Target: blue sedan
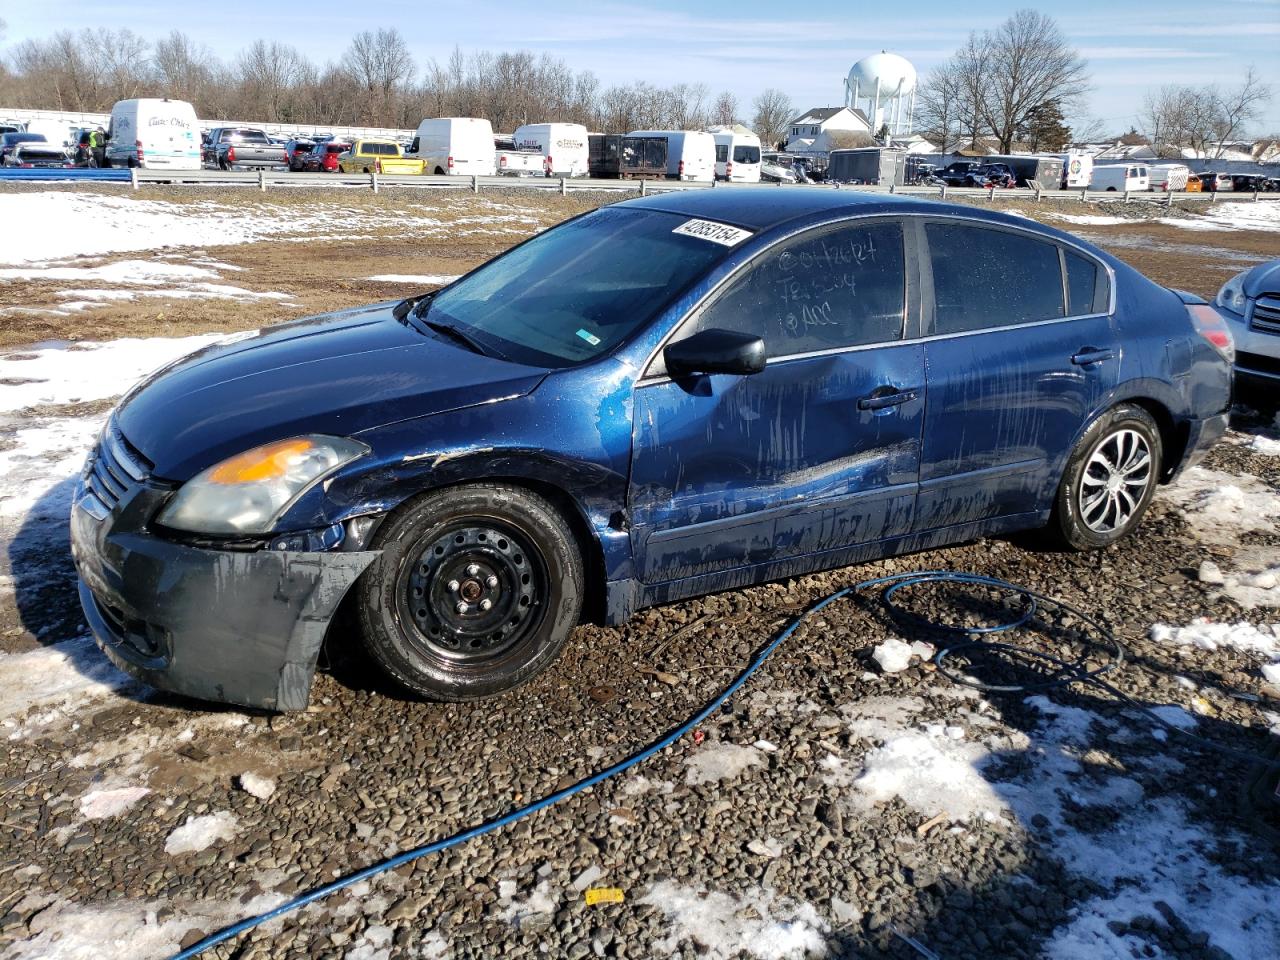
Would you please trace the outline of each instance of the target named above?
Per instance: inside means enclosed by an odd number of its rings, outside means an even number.
[[[186,357],[133,390],[110,417],[73,498],[72,537],[84,611],[101,647],[118,666],[153,686],[211,700],[278,709],[304,708],[329,624],[345,600],[360,644],[390,676],[421,696],[455,701],[501,693],[546,669],[584,616],[619,624],[641,607],[993,534],[1035,527],[1066,549],[1106,548],[1136,528],[1158,486],[1198,459],[1226,429],[1233,346],[1224,320],[1203,300],[1158,286],[1092,245],[1026,219],[933,202],[843,192],[742,190],[675,193],[603,207],[536,236],[432,295],[296,321]]]

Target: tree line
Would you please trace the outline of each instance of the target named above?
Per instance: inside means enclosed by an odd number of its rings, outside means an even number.
[[[947,153],[989,144],[1006,154],[1017,145],[1036,151],[1057,152],[1074,140],[1064,113],[1079,106],[1090,89],[1087,65],[1049,15],[1024,8],[993,30],[972,33],[960,49],[929,73],[918,92],[916,130]],[[1147,96],[1139,124],[1159,154],[1179,157],[1184,146],[1196,150],[1202,157],[1218,159],[1232,137],[1241,137],[1247,124],[1257,119],[1272,92],[1249,66],[1240,85],[1226,90],[1216,85],[1167,85]],[[1075,141],[1098,138],[1098,129],[1075,130]]]
[[[574,71],[561,58],[525,51],[464,53],[456,48],[446,62],[416,59],[396,28],[360,31],[337,61],[319,64],[286,42],[257,40],[226,62],[184,33],[176,30],[154,43],[127,29],[100,28],[58,32],[44,39],[28,39],[10,46],[0,64],[0,102],[16,107],[107,113],[116,100],[163,95],[192,102],[199,117],[302,124],[412,128],[426,116],[475,116],[489,119],[496,130],[509,132],[522,123],[548,121],[579,122],[594,130],[617,132],[645,128],[699,129],[708,125],[739,123],[740,109],[736,94],[726,90],[713,95],[707,84],[684,82],[662,87],[643,80],[604,87],[591,71]],[[763,121],[766,142],[783,137],[792,105],[780,91],[770,90],[757,97],[750,121]]]

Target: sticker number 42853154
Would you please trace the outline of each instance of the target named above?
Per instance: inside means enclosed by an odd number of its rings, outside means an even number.
[[[734,246],[752,235],[750,231],[716,222],[692,218],[674,229],[672,233],[696,237],[726,246]]]

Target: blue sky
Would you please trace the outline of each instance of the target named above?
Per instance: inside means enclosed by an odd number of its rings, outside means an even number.
[[[843,77],[856,59],[884,48],[907,56],[922,74],[957,48],[969,31],[997,25],[1019,6],[1016,0],[1005,7],[940,0],[917,0],[891,5],[905,13],[886,12],[887,4],[849,6],[840,16],[821,12],[826,5],[760,0],[708,3],[692,14],[688,4],[659,0],[643,5],[605,2],[577,5],[554,0],[428,5],[418,0],[379,0],[362,13],[350,1],[222,0],[213,5],[133,0],[58,0],[54,3],[6,4],[7,44],[61,29],[104,26],[126,27],[151,38],[179,27],[227,59],[256,37],[291,42],[317,61],[339,58],[353,32],[381,26],[397,26],[421,60],[445,59],[452,48],[544,51],[564,58],[573,68],[593,70],[605,85],[639,79],[664,86],[683,80],[735,91],[745,116],[751,99],[765,86],[784,88],[798,109],[841,102]],[[1235,84],[1247,64],[1254,63],[1277,92],[1254,133],[1280,133],[1280,0],[1165,0],[1156,4],[1081,0],[1058,5],[1057,21],[1091,64],[1092,86],[1082,112],[1119,131],[1135,122],[1146,90],[1170,82]]]

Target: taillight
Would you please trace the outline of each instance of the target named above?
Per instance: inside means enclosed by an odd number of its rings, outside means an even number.
[[[1206,340],[1230,363],[1234,363],[1235,355],[1235,345],[1229,328],[1226,322],[1216,309],[1206,304],[1191,304],[1186,307],[1196,332]]]
[[[504,169],[508,163],[508,158],[504,155],[499,158],[499,166]]]
[[[454,168],[454,158],[451,156],[447,156],[447,168],[451,170]]]
[[[544,173],[550,174],[554,168],[552,156],[549,155],[544,158]]]
[[[685,163],[682,159],[678,163],[678,176],[683,177],[685,168]]]
[[[135,144],[138,162],[141,162],[144,158],[144,149],[142,141],[136,139]]]
[[[726,163],[726,179],[730,179],[733,171],[733,164],[731,160]]]
[[[226,157],[228,163],[235,163],[236,161],[234,146],[233,145],[228,147],[227,158]]]

